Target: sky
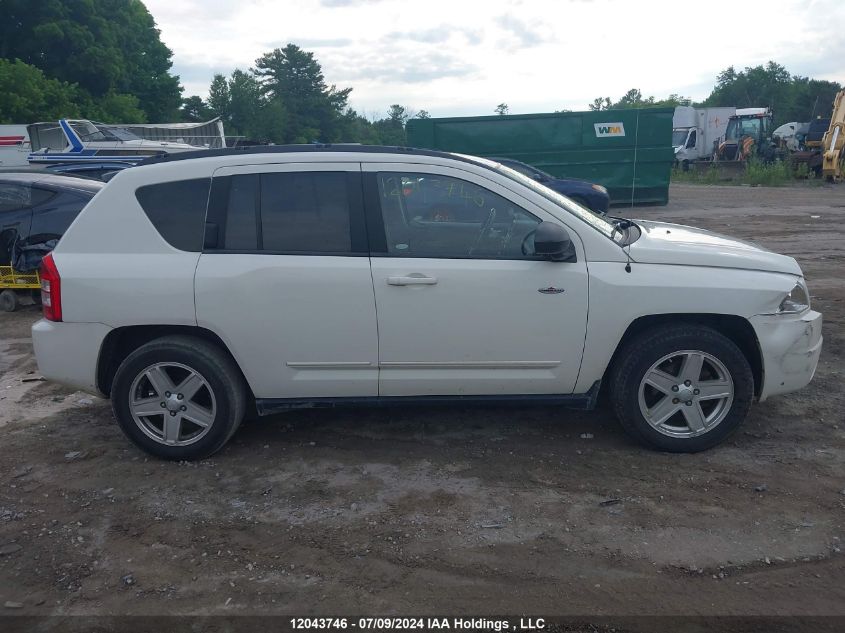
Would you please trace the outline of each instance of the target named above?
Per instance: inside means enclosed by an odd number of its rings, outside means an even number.
[[[845,83],[845,0],[710,0],[694,2],[686,0],[259,0],[143,0],[160,28],[162,40],[174,51],[174,73],[180,76],[187,95],[205,96],[214,73],[230,74],[235,68],[249,69],[263,53],[291,42],[316,55],[328,84],[353,88],[349,104],[367,117],[380,118],[394,102],[415,112],[424,109],[434,116],[492,115],[497,103],[507,103],[511,114],[585,109],[596,96],[617,99],[633,87],[660,99],[674,93],[700,101],[709,94],[720,71],[732,65],[738,69],[775,60],[794,74]]]

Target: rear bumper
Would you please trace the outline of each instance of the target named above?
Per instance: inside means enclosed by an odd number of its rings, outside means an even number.
[[[103,341],[112,328],[103,324],[95,323],[72,323],[54,322],[41,319],[32,326],[33,345],[40,373],[46,378],[92,394],[102,395],[98,390],[96,384],[98,358]]]
[[[811,310],[798,315],[758,315],[750,319],[761,348],[764,374],[763,383],[759,398],[761,402],[771,396],[794,391],[807,385],[813,378],[818,362],[822,345],[822,314]]]

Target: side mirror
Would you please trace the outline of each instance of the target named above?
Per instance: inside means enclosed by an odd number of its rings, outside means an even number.
[[[562,262],[576,262],[577,258],[574,246],[566,230],[557,223],[544,221],[538,225],[534,235],[534,248],[535,254],[551,261]]]

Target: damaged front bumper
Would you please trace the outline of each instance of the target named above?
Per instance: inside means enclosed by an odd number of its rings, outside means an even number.
[[[760,346],[763,364],[763,383],[759,395],[759,400],[763,401],[772,396],[797,390],[807,385],[813,378],[818,362],[822,345],[822,314],[811,310],[798,314],[759,315],[751,318],[750,322],[754,329]]]

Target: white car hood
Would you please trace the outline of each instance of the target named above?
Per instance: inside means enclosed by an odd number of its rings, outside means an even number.
[[[769,251],[755,244],[698,228],[668,223],[636,220],[642,232],[642,236],[630,246],[630,256],[636,262],[662,264],[717,267],[756,270],[802,275],[801,269],[794,258]]]

